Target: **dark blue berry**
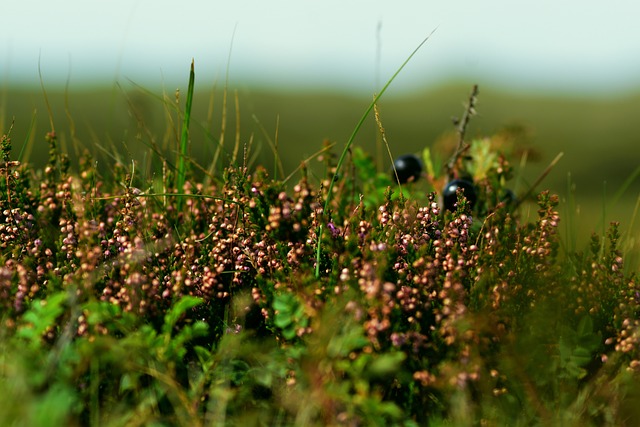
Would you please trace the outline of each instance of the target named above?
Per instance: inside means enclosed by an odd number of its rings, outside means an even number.
[[[423,168],[422,162],[418,157],[413,154],[407,154],[397,157],[394,162],[395,172],[392,169],[392,178],[401,184],[418,180],[422,172]],[[397,178],[395,177],[397,172]]]
[[[471,210],[477,201],[477,192],[472,182],[465,179],[454,179],[446,185],[443,191],[444,206],[446,210],[453,211],[456,209],[457,200],[457,190],[461,188]]]
[[[501,198],[501,202],[503,202],[507,205],[509,205],[517,203],[517,197],[513,191],[509,189],[505,189],[507,190],[504,190],[503,195]]]

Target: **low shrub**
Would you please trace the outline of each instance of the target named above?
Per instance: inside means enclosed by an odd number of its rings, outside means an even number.
[[[395,174],[378,173],[372,159],[356,147],[349,150],[352,166],[340,169],[326,149],[326,178],[310,179],[303,166],[297,184],[271,178],[264,168],[231,165],[217,178],[198,183],[183,167],[177,181],[169,172],[160,183],[135,177],[135,168],[115,163],[112,178],[105,180],[87,154],[74,174],[52,131],[45,137],[50,146],[49,164],[38,172],[10,158],[10,136],[3,137],[0,188],[0,303],[2,310],[0,389],[6,398],[0,408],[1,424],[136,425],[530,425],[534,424],[625,425],[636,416],[637,377],[640,366],[639,325],[640,291],[636,272],[625,271],[618,224],[613,223],[604,239],[595,235],[583,253],[566,253],[560,248],[558,198],[544,190],[537,195],[537,219],[522,219],[519,208],[529,197],[517,198],[506,188],[513,169],[488,137],[465,144],[463,126],[458,149],[449,163],[435,173],[428,149],[420,159],[426,169],[400,185]],[[456,180],[455,200],[442,203],[442,189],[449,180]]]

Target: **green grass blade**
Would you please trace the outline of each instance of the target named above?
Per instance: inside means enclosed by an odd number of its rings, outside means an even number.
[[[437,28],[426,37],[422,41],[413,51],[401,65],[386,83],[378,94],[372,100],[356,125],[343,150],[336,166],[335,174],[338,174],[345,160],[350,147],[365,121],[373,109],[376,104],[390,85],[420,49],[431,37]],[[323,231],[322,223],[318,229],[317,237],[318,241],[316,255],[316,266],[315,275],[319,278],[320,272],[321,242]],[[327,211],[330,203],[335,180],[331,178],[328,190],[327,198],[325,202],[323,212]]]
[[[50,131],[55,133],[53,114],[50,102],[45,88],[41,70],[40,65],[40,56],[38,59],[38,72],[40,84],[45,104],[46,108],[48,112],[50,124]]]
[[[638,166],[625,180],[621,186],[616,192],[613,197],[613,205],[616,205],[620,200],[629,187],[633,184],[634,181],[640,177],[640,166]]]
[[[29,163],[30,155],[32,151],[35,139],[34,130],[36,126],[37,111],[34,109],[31,119],[27,133],[25,137],[24,142],[22,146],[18,155],[18,160],[24,163]]]
[[[195,74],[194,69],[194,61],[192,60],[191,66],[185,110],[181,135],[177,174],[176,181],[176,190],[180,192],[183,188],[185,181],[187,164],[186,160],[188,151],[189,133],[189,127],[193,98]],[[181,200],[179,197],[178,202],[178,212],[181,207]]]

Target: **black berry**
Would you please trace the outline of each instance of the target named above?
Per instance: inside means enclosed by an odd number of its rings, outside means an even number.
[[[509,189],[506,189],[503,194],[501,198],[501,202],[503,202],[508,205],[515,204],[517,201],[517,197],[513,191]]]
[[[464,179],[454,179],[446,185],[443,191],[444,206],[446,210],[453,211],[456,209],[457,197],[457,190],[461,188],[470,208],[473,208],[477,199],[477,195],[476,190],[472,182]]]
[[[417,181],[422,173],[423,167],[421,160],[416,156],[412,154],[405,154],[395,159],[394,163],[395,173],[392,169],[392,178],[401,184],[408,182]],[[397,172],[397,178],[395,177]]]

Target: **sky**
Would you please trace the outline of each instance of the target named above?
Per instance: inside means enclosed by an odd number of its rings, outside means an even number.
[[[3,3],[0,30],[0,85],[40,85],[39,71],[46,86],[68,84],[78,86],[96,82],[109,84],[130,80],[143,85],[186,86],[191,59],[195,60],[196,84],[221,84],[227,77],[230,85],[283,85],[292,89],[311,87],[376,93],[425,37],[431,36],[393,83],[394,91],[409,91],[453,80],[470,80],[518,89],[570,92],[623,92],[640,87],[640,3],[636,0],[591,1],[587,0],[422,0],[225,0],[173,0],[22,0]]]

